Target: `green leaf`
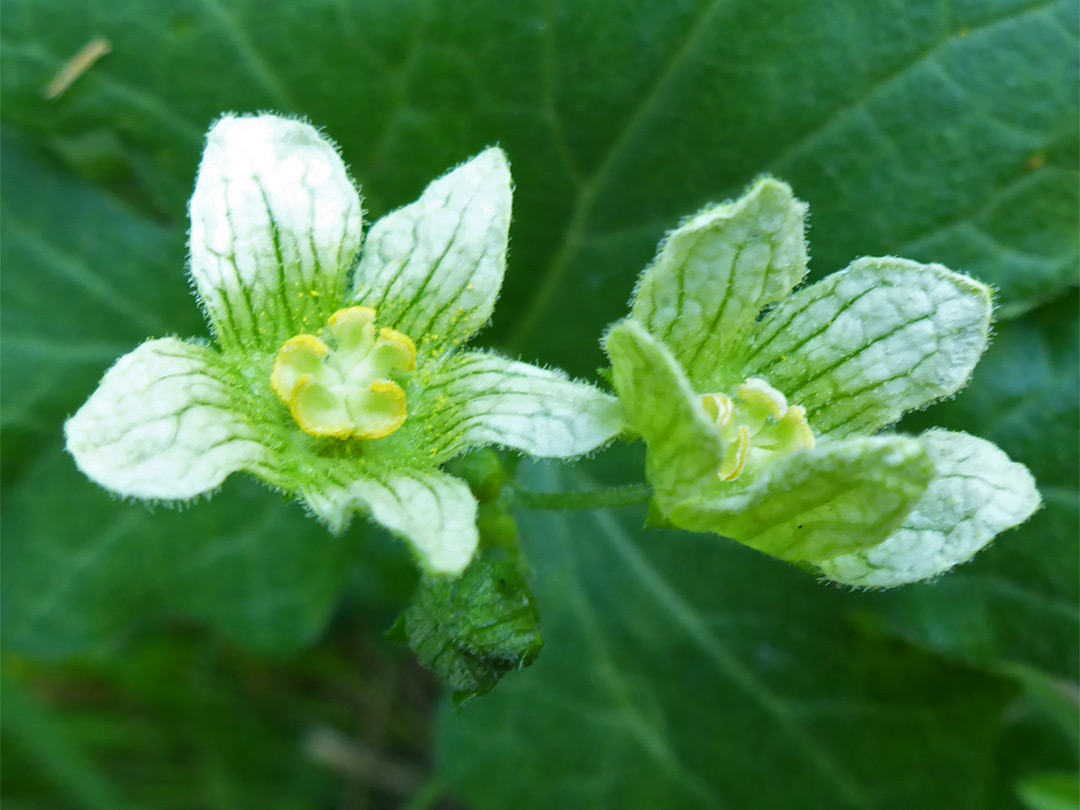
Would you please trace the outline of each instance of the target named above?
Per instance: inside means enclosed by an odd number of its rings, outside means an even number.
[[[1003,535],[970,564],[933,583],[914,585],[867,600],[868,621],[883,622],[887,629],[940,651],[980,665],[999,666],[1003,662],[1020,662],[1075,682],[1080,672],[1080,550],[1075,539],[1080,512],[1080,482],[1075,449],[1080,443],[1080,337],[1076,321],[1078,301],[1075,292],[1001,327],[969,387],[959,398],[906,421],[904,427],[917,430],[935,423],[954,429],[963,428],[996,444],[1014,460],[1030,467],[1046,505],[1026,524]]]
[[[965,270],[998,287],[1005,312],[1021,311],[1074,281],[1077,251],[1076,13],[1070,0],[992,0],[945,5],[935,0],[896,3],[838,0],[828,6],[736,0],[640,0],[631,8],[617,2],[492,4],[489,0],[384,3],[317,0],[299,6],[238,0],[160,6],[150,26],[139,0],[82,6],[59,0],[6,0],[3,38],[4,121],[30,133],[73,167],[143,201],[182,229],[205,127],[223,111],[272,109],[305,115],[338,138],[375,216],[412,201],[430,178],[496,142],[512,159],[518,191],[512,265],[490,340],[582,375],[599,365],[599,350],[583,350],[583,339],[622,315],[635,278],[653,256],[658,239],[688,212],[735,195],[763,171],[784,179],[814,211],[814,264],[826,273],[861,255],[904,255]],[[44,100],[42,91],[68,58],[98,35],[115,47],[57,99]]]
[[[63,420],[91,394],[100,376],[119,357],[147,338],[177,331],[183,334],[206,333],[183,276],[183,236],[136,216],[109,197],[49,165],[24,142],[5,135],[2,144],[0,216],[5,234],[0,243],[0,309],[4,335],[0,345],[2,419],[5,481],[11,483],[10,472],[43,442],[50,447],[60,434]]]
[[[896,258],[866,259],[792,295],[763,318],[745,361],[744,375],[767,378],[793,402],[805,406],[814,431],[836,437],[872,433],[897,421],[904,413],[955,393],[966,382],[988,342],[991,312],[990,290],[981,284],[938,265],[924,265]]]
[[[107,647],[143,623],[179,615],[203,620],[242,645],[272,651],[290,650],[311,642],[327,621],[357,548],[357,535],[335,537],[293,505],[281,505],[279,497],[248,481],[232,481],[210,501],[181,510],[150,510],[145,505],[117,502],[85,481],[68,458],[55,449],[5,495],[2,602],[5,648],[34,655],[59,656]]]
[[[443,775],[474,808],[739,808],[976,810],[988,804],[980,785],[1011,690],[995,679],[941,661],[912,648],[858,633],[846,620],[849,593],[816,582],[803,573],[733,544],[700,535],[636,530],[643,516],[638,509],[624,513],[522,514],[521,521],[546,639],[545,652],[529,671],[509,675],[491,696],[440,717],[439,754]],[[536,489],[595,488],[597,482],[581,475],[538,471]],[[614,453],[612,467],[627,459]]]
[[[79,810],[120,810],[129,806],[126,802],[121,801],[112,785],[96,771],[83,750],[66,733],[60,713],[40,705],[25,687],[6,674],[0,681],[0,692],[5,708],[1,727],[7,740],[27,749],[37,761],[43,764],[50,776]]]
[[[644,271],[635,291],[631,315],[674,352],[697,391],[723,390],[741,382],[733,363],[763,308],[782,300],[801,282],[806,273],[805,205],[797,201],[785,183],[766,177],[733,202],[704,209],[666,236],[652,265]]]
[[[509,672],[526,668],[536,660],[543,646],[538,612],[528,585],[512,563],[480,559],[468,567],[460,578],[422,578],[410,606],[390,631],[390,636],[409,645],[423,664],[436,673],[453,692],[457,705],[472,697],[487,694]]]
[[[1016,790],[1028,810],[1073,810],[1080,805],[1080,775],[1048,773],[1034,775],[1023,780]]]

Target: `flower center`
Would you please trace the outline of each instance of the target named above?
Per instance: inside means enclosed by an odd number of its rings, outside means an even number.
[[[733,481],[746,471],[751,471],[802,449],[812,449],[815,443],[814,435],[806,419],[805,408],[795,405],[789,406],[785,396],[763,380],[749,377],[739,388],[735,398],[719,393],[702,395],[702,405],[719,428],[726,447],[725,459],[717,473],[721,480]]]
[[[301,334],[287,340],[278,352],[271,379],[273,389],[303,430],[314,436],[342,439],[379,439],[391,435],[403,425],[407,417],[406,392],[389,376],[415,370],[416,349],[412,340],[403,333],[387,328],[375,329],[375,309],[357,306],[340,310],[332,315],[324,332],[331,345],[313,335]]]

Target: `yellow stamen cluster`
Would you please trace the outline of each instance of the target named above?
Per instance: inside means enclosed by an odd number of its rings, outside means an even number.
[[[813,448],[815,440],[802,406],[789,406],[784,395],[763,380],[751,377],[741,384],[734,398],[722,393],[710,393],[702,396],[702,404],[719,429],[726,444],[725,459],[717,473],[721,480],[734,481],[748,469],[756,469],[764,462],[788,455],[798,450]]]
[[[272,388],[303,430],[314,436],[342,439],[379,439],[391,435],[403,425],[407,417],[406,392],[390,377],[414,370],[416,365],[416,348],[411,339],[403,333],[387,328],[375,329],[376,313],[374,309],[359,306],[340,310],[332,315],[324,332],[334,348],[315,335],[301,334],[289,339],[279,350],[271,377]]]

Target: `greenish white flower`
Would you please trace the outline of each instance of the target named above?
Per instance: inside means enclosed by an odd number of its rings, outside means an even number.
[[[630,316],[612,327],[603,341],[612,363],[613,381],[631,425],[647,443],[647,476],[655,491],[655,504],[669,523],[688,530],[720,534],[785,560],[812,563],[833,580],[860,586],[887,587],[931,577],[971,558],[996,535],[1026,520],[1041,503],[1031,474],[990,442],[962,433],[934,430],[917,437],[879,433],[909,411],[956,393],[966,382],[987,344],[992,308],[989,288],[943,267],[893,258],[861,258],[844,270],[796,291],[808,270],[804,228],[806,208],[782,181],[760,179],[739,200],[706,208],[668,235],[638,283]]]
[[[358,509],[411,543],[426,571],[454,574],[466,568],[477,546],[476,502],[465,483],[441,470],[441,465],[470,448],[494,443],[540,457],[566,458],[585,453],[610,440],[622,427],[615,399],[555,371],[460,347],[489,321],[502,282],[511,212],[511,178],[503,152],[491,148],[432,183],[418,200],[374,224],[362,252],[362,201],[333,145],[308,124],[271,115],[223,117],[210,131],[190,207],[190,272],[217,345],[171,337],[148,341],[115,363],[85,405],[66,423],[67,446],[83,473],[121,496],[179,502],[216,489],[233,472],[246,471],[300,500],[335,532],[343,529]]]

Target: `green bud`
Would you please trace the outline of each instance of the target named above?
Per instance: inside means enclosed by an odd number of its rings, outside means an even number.
[[[460,707],[467,699],[488,693],[507,672],[529,666],[537,659],[543,645],[539,630],[539,614],[527,584],[513,564],[481,559],[472,563],[459,578],[425,577],[420,581],[411,605],[388,632],[389,638],[408,644],[424,666],[436,673],[454,692],[454,703]]]

